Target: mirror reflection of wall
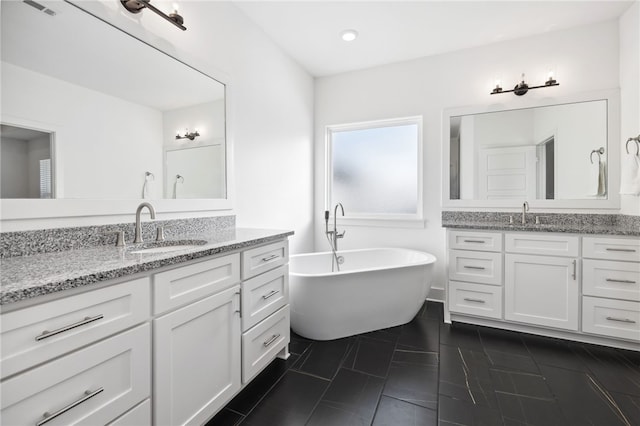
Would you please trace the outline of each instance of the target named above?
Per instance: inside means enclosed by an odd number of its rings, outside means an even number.
[[[223,183],[225,178],[224,171],[224,146],[218,143],[217,145],[199,146],[188,148],[182,148],[166,151],[166,161],[164,191],[164,198],[224,198]]]
[[[51,165],[51,155],[52,135],[45,132],[3,124],[0,127],[0,198],[53,198],[53,183]]]
[[[564,200],[598,198],[604,197],[598,190],[598,168],[590,163],[590,153],[594,148],[607,146],[607,100],[592,101],[450,117],[450,199],[494,200],[499,199],[560,199]],[[601,160],[606,162],[606,150]]]

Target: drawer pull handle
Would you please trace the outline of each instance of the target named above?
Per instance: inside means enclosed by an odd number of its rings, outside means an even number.
[[[276,254],[272,254],[272,255],[262,258],[262,262],[266,262],[277,258],[280,257]]]
[[[274,335],[269,339],[267,341],[263,342],[263,346],[266,347],[270,346],[273,343],[280,337],[280,334],[275,334],[277,335]]]
[[[607,278],[606,281],[608,282],[612,282],[628,284],[635,284],[636,282],[637,281],[629,280],[624,280]]]
[[[572,276],[573,280],[576,280],[577,274],[577,260],[574,259],[572,262],[573,267],[573,271]]]
[[[623,318],[610,317],[606,317],[607,320],[612,321],[627,323],[635,324],[637,322],[631,319]]]
[[[465,240],[467,239],[463,240],[463,242],[468,243],[479,243],[483,244],[486,242],[482,240]]]
[[[467,269],[479,270],[483,270],[487,269],[485,267],[477,266],[472,266],[466,265],[463,267]]]
[[[100,314],[93,317],[86,317],[82,320],[64,327],[57,329],[53,331],[48,331],[46,330],[42,332],[42,334],[35,337],[36,342],[70,330],[104,318],[104,315]]]
[[[611,248],[606,248],[606,251],[626,252],[636,252],[636,249],[629,249]]]
[[[463,300],[471,302],[484,303],[486,303],[487,302],[481,299],[469,298],[464,298]]]
[[[278,290],[274,290],[269,293],[265,295],[264,295],[261,297],[265,300],[268,299],[273,296],[280,292]]]
[[[86,390],[83,397],[61,409],[53,413],[45,412],[43,415],[43,419],[37,422],[35,426],[41,426],[61,415],[91,398],[95,396],[104,391],[104,388],[100,387],[100,388],[92,392],[93,391]]]

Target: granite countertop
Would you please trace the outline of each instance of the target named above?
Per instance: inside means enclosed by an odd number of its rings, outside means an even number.
[[[628,227],[616,225],[569,225],[547,224],[517,224],[482,222],[443,222],[442,226],[446,228],[472,229],[485,230],[508,231],[541,232],[570,233],[611,235],[628,236],[640,236],[640,228],[636,227]]]
[[[182,250],[163,253],[131,253],[137,248],[141,248],[140,244],[122,248],[109,245],[23,256],[18,256],[0,259],[0,267],[2,271],[0,278],[0,306],[39,296],[152,270],[169,265],[173,265],[211,255],[220,254],[267,242],[273,241],[293,235],[292,231],[237,228],[231,228],[204,234],[187,234],[170,238],[170,240],[205,240],[204,244],[191,247]]]

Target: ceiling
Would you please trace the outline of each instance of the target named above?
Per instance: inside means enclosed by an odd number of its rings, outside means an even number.
[[[236,0],[235,4],[273,40],[313,76],[320,77],[474,47],[614,19],[620,16],[633,4],[633,0],[625,1],[608,0],[602,1],[585,0],[555,1],[480,1],[435,1],[431,0],[413,1],[359,1],[355,0],[343,1],[252,1]],[[356,29],[360,36],[353,42],[343,42],[339,34],[346,29]]]

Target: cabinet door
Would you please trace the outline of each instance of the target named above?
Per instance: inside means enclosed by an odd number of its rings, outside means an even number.
[[[154,425],[165,425],[203,424],[233,396],[240,388],[241,335],[239,309],[239,285],[226,290],[170,313],[154,320]]]
[[[579,281],[577,259],[571,258],[506,254],[505,259],[505,319],[513,321],[577,331],[578,325]]]

